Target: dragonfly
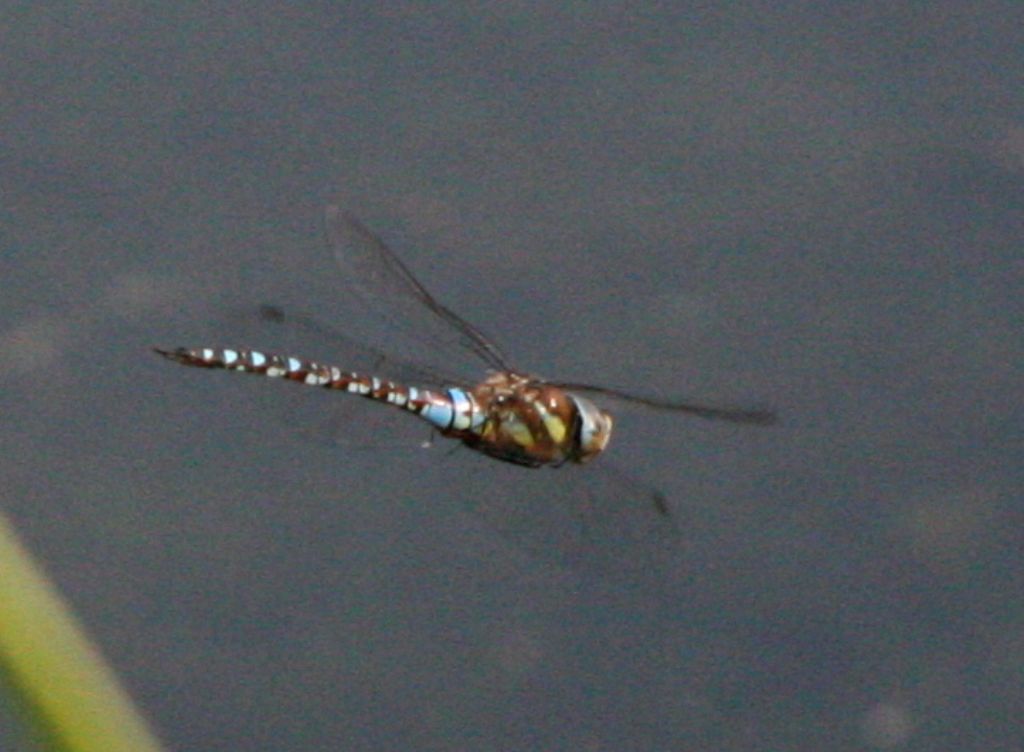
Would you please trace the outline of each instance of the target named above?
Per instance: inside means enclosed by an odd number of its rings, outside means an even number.
[[[611,402],[714,421],[755,426],[775,424],[777,415],[770,410],[653,398],[610,387],[542,378],[512,365],[497,344],[477,327],[434,297],[387,244],[351,214],[336,206],[328,206],[325,213],[326,236],[348,290],[355,291],[365,307],[409,330],[412,337],[430,336],[445,346],[468,351],[485,372],[480,381],[451,381],[431,385],[405,383],[379,373],[355,370],[294,355],[241,347],[197,346],[153,349],[161,356],[182,365],[247,373],[347,393],[409,413],[426,422],[434,431],[496,461],[534,470],[588,464],[608,448],[614,426],[613,415],[599,404]],[[662,494],[649,492],[649,512],[664,519],[673,515]],[[390,357],[383,355],[377,362],[388,363]]]

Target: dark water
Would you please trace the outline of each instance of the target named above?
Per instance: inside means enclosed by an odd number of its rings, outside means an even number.
[[[1020,251],[1024,228],[1024,148],[1017,4],[990,2],[815,7],[769,4],[733,10],[532,5],[240,8],[233,13],[160,5],[82,10],[40,6],[5,12],[0,327],[3,509],[62,588],[170,749],[393,749],[992,750],[1018,746],[1024,671]],[[496,337],[519,364],[545,375],[709,400],[768,402],[784,417],[776,429],[725,428],[658,414],[621,410],[608,458],[666,493],[679,517],[678,550],[627,578],[583,572],[495,528],[472,508],[491,487],[506,493],[517,477],[459,454],[392,447],[420,435],[309,390],[174,368],[147,353],[149,345],[214,344],[268,347],[243,312],[269,301],[375,336],[340,297],[319,223],[325,202],[344,202],[390,239],[433,292]],[[366,431],[383,437],[376,451],[358,447]],[[4,723],[3,749],[22,744]]]

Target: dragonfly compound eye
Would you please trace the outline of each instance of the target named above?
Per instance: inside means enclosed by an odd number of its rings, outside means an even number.
[[[574,459],[578,462],[585,462],[591,459],[605,449],[610,438],[613,426],[613,420],[611,416],[596,406],[591,401],[577,395],[571,395],[579,415],[576,453]]]

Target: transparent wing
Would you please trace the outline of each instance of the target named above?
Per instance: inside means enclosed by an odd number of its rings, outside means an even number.
[[[216,322],[218,334],[185,341],[307,359],[405,384],[442,390],[453,385],[468,387],[468,382],[382,350],[317,317],[287,306],[265,304],[259,305],[236,305]],[[231,382],[230,390],[248,395],[250,405],[267,415],[275,429],[318,445],[332,444],[346,450],[415,449],[431,437],[431,428],[409,412],[356,397],[340,391],[309,388],[299,384],[282,384],[279,380],[244,377],[225,371],[223,377]],[[203,374],[217,382],[222,374]]]
[[[326,230],[336,261],[344,276],[346,288],[356,294],[365,305],[396,328],[403,329],[421,345],[425,345],[431,362],[450,365],[449,353],[457,349],[471,352],[491,370],[514,371],[498,347],[476,327],[436,300],[383,241],[351,215],[334,206],[326,209]],[[654,409],[673,411],[705,419],[752,425],[769,425],[776,422],[775,413],[764,409],[708,405],[685,401],[660,400],[606,387],[584,384],[554,383],[566,389],[588,393]]]
[[[476,327],[460,317],[433,297],[386,244],[351,215],[334,206],[326,208],[326,233],[336,261],[342,273],[346,289],[356,295],[363,304],[393,327],[406,330],[411,337],[433,349],[435,362],[446,362],[445,353],[456,347],[471,351],[488,368],[501,371],[511,370],[506,359],[497,346]]]
[[[628,581],[655,580],[664,575],[666,567],[678,567],[685,547],[678,510],[662,494],[603,459],[585,467],[565,466],[555,471],[545,468],[533,469],[514,466],[488,466],[485,473],[461,472],[457,491],[473,514],[512,545],[541,560],[547,560],[585,575],[594,573],[602,579]]]
[[[440,387],[472,385],[464,378],[452,373],[431,368],[422,363],[406,359],[349,336],[338,328],[307,313],[286,308],[273,304],[262,304],[254,313],[254,317],[261,323],[263,331],[282,331],[286,334],[289,352],[310,353],[329,348],[332,363],[349,370],[358,370],[411,385]]]
[[[653,409],[683,413],[704,419],[751,425],[771,425],[777,423],[777,415],[772,411],[764,409],[717,405],[709,405],[684,401],[667,400],[642,396],[616,389],[579,383],[557,382],[555,385],[570,391],[596,395],[631,404]]]

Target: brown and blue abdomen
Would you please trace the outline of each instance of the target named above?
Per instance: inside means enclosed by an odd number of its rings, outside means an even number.
[[[407,386],[364,374],[344,371],[340,368],[298,358],[264,353],[256,350],[217,348],[178,348],[174,350],[155,350],[161,355],[177,362],[190,366],[231,370],[293,381],[307,385],[343,391],[400,407],[417,414],[443,433],[459,432],[478,427],[483,419],[469,395],[463,390],[454,387],[443,393],[431,390]]]

